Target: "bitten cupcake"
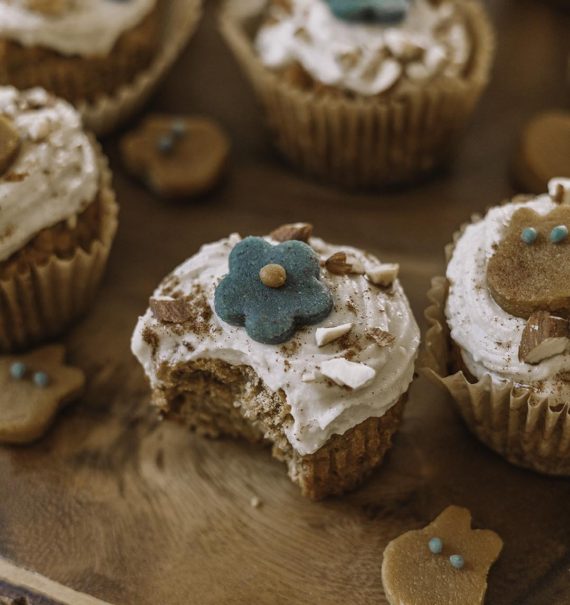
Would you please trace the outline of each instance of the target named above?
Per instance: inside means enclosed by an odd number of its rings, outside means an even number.
[[[12,85],[21,89],[40,86],[74,103],[86,101],[91,102],[104,95],[110,95],[132,80],[151,63],[158,46],[162,13],[162,0],[131,0],[127,1],[107,0],[0,0],[0,84]]]
[[[58,334],[83,312],[91,301],[105,266],[117,225],[117,206],[106,161],[95,141],[83,131],[79,115],[67,102],[58,99],[41,89],[20,92],[10,87],[2,87],[0,93],[0,349],[4,352],[24,348]]]
[[[241,238],[238,234],[202,247],[200,251],[168,275],[152,296],[148,311],[140,318],[132,339],[132,348],[151,382],[153,403],[164,417],[176,420],[207,436],[229,435],[272,444],[273,455],[287,464],[290,478],[299,485],[304,495],[315,500],[355,488],[382,460],[398,427],[407,390],[412,380],[420,333],[397,277],[398,265],[380,263],[376,257],[353,248],[334,246],[312,236],[309,224],[283,225],[269,236]]]
[[[352,186],[382,186],[413,181],[428,173],[449,156],[489,79],[494,47],[492,30],[480,4],[472,0],[357,0],[275,0],[243,3],[229,0],[223,21],[226,37],[250,77],[262,100],[279,147],[293,162],[309,172],[341,184]]]
[[[447,277],[434,279],[430,296],[432,304],[425,314],[431,325],[426,337],[427,350],[423,362],[432,378],[450,392],[469,428],[485,443],[513,463],[552,475],[570,475],[570,241],[568,235],[570,224],[570,180],[559,179],[550,182],[550,193],[536,198],[521,196],[504,205],[493,208],[483,217],[464,227],[448,249]]]

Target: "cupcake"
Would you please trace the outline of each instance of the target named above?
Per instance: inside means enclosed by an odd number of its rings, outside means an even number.
[[[468,427],[485,443],[512,463],[551,475],[570,475],[570,241],[568,237],[570,222],[570,180],[558,179],[550,182],[549,193],[535,198],[520,196],[505,204],[491,209],[483,218],[476,218],[457,234],[449,248],[446,278],[435,278],[430,295],[431,305],[425,312],[431,326],[426,336],[426,349],[423,361],[429,376],[449,391]]]
[[[0,164],[0,351],[5,352],[24,348],[58,334],[83,312],[91,301],[105,266],[117,225],[117,207],[106,162],[95,140],[82,130],[80,117],[70,105],[39,88],[21,92],[11,87],[2,87],[0,91]]]
[[[163,0],[130,0],[126,2],[113,0],[15,0],[8,2],[0,2],[0,84],[11,85],[21,89],[40,86],[73,103],[94,101],[99,97],[113,94],[123,85],[130,82],[149,66],[158,48]]]
[[[271,444],[274,457],[287,463],[289,475],[307,498],[319,499],[355,488],[382,460],[398,427],[407,391],[412,380],[420,333],[397,277],[398,265],[380,263],[376,257],[353,248],[333,246],[311,236],[310,225],[298,224],[281,227],[265,238],[233,236],[202,247],[199,252],[174,270],[154,292],[147,311],[139,320],[132,339],[132,350],[144,368],[152,389],[152,402],[164,418],[176,420],[206,436],[228,435]]]
[[[338,183],[351,186],[383,186],[413,181],[428,173],[449,156],[488,81],[494,47],[492,31],[481,5],[474,0],[427,0],[384,2],[380,0],[285,0],[243,3],[230,0],[223,18],[223,31],[260,96],[279,146],[290,160],[308,172]]]

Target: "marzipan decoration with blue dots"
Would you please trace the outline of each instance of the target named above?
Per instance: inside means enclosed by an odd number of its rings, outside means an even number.
[[[401,22],[406,16],[411,4],[412,0],[326,0],[333,14],[340,19],[348,21],[369,23],[392,24]]]
[[[325,319],[333,310],[333,300],[331,292],[321,279],[319,258],[310,246],[301,241],[293,240],[274,245],[259,237],[247,237],[235,246],[229,255],[229,272],[215,289],[215,312],[225,322],[235,326],[244,327],[249,337],[258,342],[275,345],[289,341],[300,327],[317,323]]]
[[[487,264],[487,286],[496,303],[510,315],[527,319],[533,314],[539,312],[548,312],[554,316],[570,318],[570,205],[563,204],[556,206],[545,214],[540,214],[527,205],[523,205],[515,211],[505,227],[500,240],[495,244],[493,252]]]

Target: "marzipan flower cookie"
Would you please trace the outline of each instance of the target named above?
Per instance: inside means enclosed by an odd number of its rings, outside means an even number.
[[[399,423],[406,394],[414,374],[414,364],[419,344],[419,331],[398,278],[398,265],[382,263],[373,256],[355,248],[331,245],[313,236],[310,224],[294,224],[281,227],[265,237],[241,237],[236,234],[204,247],[167,276],[151,297],[148,311],[140,318],[132,339],[132,349],[144,368],[152,388],[152,402],[165,418],[176,420],[207,436],[228,435],[272,444],[274,456],[288,464],[289,475],[305,495],[315,500],[355,488],[384,458]]]
[[[556,179],[549,184],[549,193],[535,198],[519,196],[508,203],[493,208],[483,217],[475,217],[472,223],[463,227],[447,250],[448,262],[446,277],[434,279],[430,293],[431,305],[425,313],[431,327],[426,336],[426,350],[422,360],[429,376],[450,392],[469,428],[485,443],[513,463],[552,475],[570,475],[570,180]]]

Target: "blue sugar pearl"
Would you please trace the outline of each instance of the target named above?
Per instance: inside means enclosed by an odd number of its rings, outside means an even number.
[[[20,380],[24,378],[25,374],[26,374],[27,368],[26,364],[22,362],[14,362],[10,368],[10,374],[12,378],[16,380]]]
[[[174,145],[175,141],[173,135],[167,134],[169,135],[164,135],[159,138],[157,142],[157,148],[160,153],[165,154],[172,152]]]
[[[441,553],[443,548],[443,544],[441,539],[437,537],[434,537],[429,540],[428,545],[430,551],[434,554],[439,554]]]
[[[568,228],[564,225],[560,225],[553,228],[550,234],[550,241],[556,244],[560,243],[567,239],[568,235]]]
[[[176,138],[181,138],[186,134],[187,130],[186,124],[183,120],[180,119],[172,121],[171,130],[173,134]]]
[[[47,387],[50,381],[49,376],[44,372],[38,371],[40,372],[35,372],[33,376],[33,381],[35,385],[41,388],[43,388]]]
[[[533,244],[536,240],[538,236],[537,230],[532,227],[528,227],[522,230],[521,236],[521,240],[525,243],[529,245]]]
[[[449,557],[449,560],[452,566],[456,569],[462,569],[464,566],[464,560],[462,556],[460,555],[454,554]]]

